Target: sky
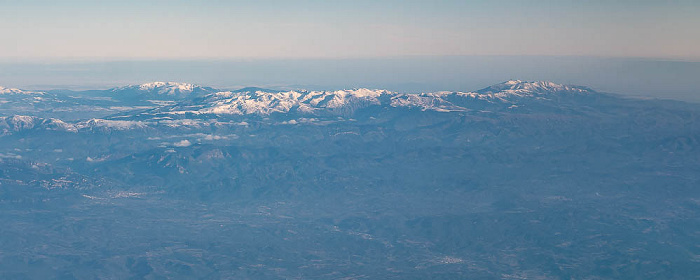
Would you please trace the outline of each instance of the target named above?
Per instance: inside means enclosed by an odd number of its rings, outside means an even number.
[[[477,55],[630,57],[698,61],[700,54],[700,1],[629,1],[625,0],[609,1],[547,1],[473,1],[455,0],[318,1],[312,0],[288,1],[259,0],[255,1],[216,0],[190,1],[170,0],[166,1],[130,0],[110,1],[84,0],[0,0],[0,61],[55,60],[194,59],[382,58],[387,57]]]
[[[93,89],[157,81],[187,82],[230,89],[251,86],[278,88],[333,89],[366,87],[408,92],[451,90],[470,91],[510,79],[541,80],[588,86],[600,91],[632,95],[678,99],[700,102],[700,91],[696,82],[700,72],[700,1],[696,0],[605,0],[576,1],[572,0],[424,0],[358,0],[348,1],[326,0],[201,0],[119,0],[0,0],[0,86],[39,90],[60,89]]]
[[[700,102],[700,90],[696,81],[700,74],[700,62],[649,59],[560,56],[450,56],[428,57],[330,59],[329,58],[196,60],[150,60],[42,62],[28,62],[0,63],[0,86],[34,90],[67,89],[75,90],[102,89],[158,81],[186,82],[223,89],[235,89],[250,86],[278,89],[297,89],[330,90],[357,88],[384,89],[401,92],[468,91],[476,90],[511,79],[519,79],[529,81],[550,81],[558,83],[588,86],[598,91],[612,93]]]

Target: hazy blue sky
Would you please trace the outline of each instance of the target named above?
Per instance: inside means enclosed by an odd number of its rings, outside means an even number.
[[[463,1],[418,1],[406,0],[368,1],[364,0],[344,1],[214,1],[141,1],[68,0],[64,1],[0,0],[0,59],[12,60],[59,58],[119,59],[165,58],[174,59],[213,58],[332,58],[428,55],[561,55],[669,58],[696,61],[700,56],[700,1],[594,1]]]
[[[172,81],[187,82],[225,89],[233,89],[249,86],[276,88],[333,89],[356,88],[362,87],[386,89],[404,92],[449,91],[466,91],[475,90],[510,79],[519,79],[531,81],[544,80],[567,84],[585,85],[599,91],[632,95],[679,99],[700,102],[700,93],[696,79],[700,76],[700,62],[618,58],[535,56],[445,56],[439,57],[371,58],[363,59],[241,59],[219,60],[137,60],[89,62],[0,62],[0,86],[39,90],[58,89],[98,89],[156,81]]]

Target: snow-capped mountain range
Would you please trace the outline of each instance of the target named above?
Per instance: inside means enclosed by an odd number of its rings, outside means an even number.
[[[351,114],[356,110],[373,106],[415,108],[425,111],[427,110],[444,112],[459,111],[467,111],[474,109],[472,105],[485,103],[492,104],[505,104],[511,106],[524,99],[556,97],[561,94],[572,95],[584,95],[595,94],[593,90],[583,87],[562,85],[549,82],[527,82],[516,80],[512,80],[474,92],[401,93],[384,90],[360,89],[329,91],[309,91],[305,90],[279,91],[256,89],[233,91],[218,91],[193,100],[168,107],[158,108],[156,112],[177,115],[190,114],[237,115],[269,115],[278,113],[323,114]]]
[[[31,107],[0,119],[0,127],[5,133],[35,128],[70,131],[74,132],[87,129],[97,129],[124,130],[164,124],[170,126],[194,125],[197,121],[183,121],[190,119],[194,120],[277,116],[287,121],[303,118],[320,118],[351,117],[359,110],[408,110],[412,111],[457,112],[511,110],[535,101],[539,104],[557,102],[572,97],[600,96],[600,94],[586,87],[563,85],[550,82],[529,82],[517,80],[511,80],[472,92],[401,93],[378,89],[361,89],[326,91],[314,91],[302,90],[278,91],[251,87],[229,92],[187,83],[157,82],[120,87],[102,91],[89,91],[72,96],[64,96],[58,93],[51,93],[52,99],[34,98],[15,101],[17,107],[31,101]],[[92,112],[87,117],[70,122],[63,122],[50,112],[72,110],[80,114],[81,110]],[[0,88],[0,92],[28,94],[32,92],[15,89]],[[29,116],[32,108],[42,108],[43,115]],[[106,114],[101,117],[93,117],[101,110]]]
[[[15,88],[7,88],[0,86],[0,94],[27,94],[25,95],[32,94],[37,94],[39,95],[44,94],[43,92],[29,91],[19,89]]]
[[[155,83],[91,91],[48,90],[37,95],[18,89],[2,89],[0,106],[0,279],[43,279],[52,274],[62,279],[276,278],[375,278],[379,279],[472,278],[564,279],[588,277],[593,270],[606,278],[694,279],[700,272],[698,262],[700,191],[700,105],[685,102],[627,98],[576,86],[512,80],[475,91],[408,93],[376,89],[327,90],[212,89],[189,84]]]
[[[48,130],[59,130],[76,132],[77,128],[75,124],[71,124],[55,118],[42,118],[31,116],[13,115],[15,116],[4,117],[0,117],[0,132],[7,133],[13,131],[19,131],[38,128]]]
[[[593,93],[592,89],[586,87],[569,85],[564,85],[546,81],[529,82],[518,80],[510,80],[505,82],[482,89],[476,92],[482,95],[486,95],[492,97],[504,97],[515,96],[526,97],[535,95],[539,95],[557,93],[584,94]]]
[[[185,97],[193,95],[200,95],[210,93],[215,91],[213,88],[205,87],[188,83],[168,82],[153,82],[137,85],[131,85],[110,89],[109,92],[116,95],[127,94],[145,94],[172,97]]]

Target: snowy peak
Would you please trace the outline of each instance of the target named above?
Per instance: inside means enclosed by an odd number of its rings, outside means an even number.
[[[76,129],[88,129],[105,131],[116,130],[126,130],[146,127],[146,125],[139,121],[127,121],[98,119],[94,118],[86,121],[80,122],[75,125]]]
[[[207,93],[215,91],[211,88],[205,87],[188,83],[166,82],[153,82],[137,85],[131,85],[112,89],[111,91],[116,93],[133,92],[144,94],[148,94],[172,96],[181,96],[202,93]]]
[[[34,130],[46,130],[70,132],[87,131],[97,131],[106,132],[118,130],[127,130],[147,127],[145,123],[138,121],[108,120],[95,118],[84,121],[68,123],[56,118],[43,118],[34,116],[18,115],[12,115],[14,116],[0,117],[0,135],[15,132]]]
[[[74,132],[78,130],[73,125],[54,118],[41,118],[33,116],[13,115],[15,116],[0,117],[0,132],[5,133],[12,131],[18,132],[19,131],[34,129],[36,128],[48,130],[57,130]]]
[[[518,80],[510,80],[505,82],[488,87],[477,91],[480,94],[491,95],[495,97],[520,96],[522,97],[556,93],[585,94],[593,93],[594,91],[586,87],[567,85],[557,84],[552,82],[544,81],[529,82]]]
[[[9,117],[0,117],[0,134],[38,129],[78,132],[83,131],[111,131],[141,129],[148,129],[155,125],[171,127],[200,127],[212,125],[220,119],[229,124],[239,126],[247,116],[289,123],[304,120],[332,120],[379,114],[421,114],[426,111],[443,113],[456,112],[490,113],[515,111],[522,113],[575,107],[581,104],[594,104],[597,99],[594,91],[585,87],[565,85],[548,82],[526,82],[518,80],[511,80],[474,92],[449,92],[405,93],[363,88],[350,90],[318,91],[301,90],[279,91],[257,88],[246,88],[234,91],[220,91],[187,83],[157,82],[128,86],[114,89],[110,92],[101,91],[97,94],[109,94],[110,104],[123,101],[127,104],[137,104],[129,106],[121,113],[109,116],[104,119],[95,118],[67,123],[60,120],[16,115]],[[46,97],[29,96],[30,102],[41,103]],[[142,105],[133,101],[148,101],[148,105]],[[6,92],[24,92],[7,88]],[[243,119],[229,119],[238,117],[243,115]]]
[[[287,113],[291,111],[308,112],[319,110],[345,110],[352,111],[357,108],[372,104],[380,105],[379,96],[393,94],[384,90],[355,89],[353,90],[323,91],[302,91],[270,92],[261,90],[240,92],[218,92],[207,96],[205,100],[205,107],[199,110],[200,113],[226,114],[243,115],[249,114],[268,115],[272,113]]]
[[[159,94],[168,94],[170,95],[178,93],[192,93],[197,86],[187,83],[165,82],[154,82],[150,83],[140,84],[138,87],[138,91],[156,92]]]
[[[170,113],[180,115],[189,113],[198,114],[231,115],[263,115],[295,113],[309,115],[351,115],[359,109],[371,107],[415,108],[425,111],[435,111],[446,112],[509,108],[524,101],[523,99],[547,99],[547,95],[555,95],[564,94],[568,96],[593,93],[590,89],[583,87],[564,85],[548,82],[526,82],[518,80],[511,80],[474,92],[401,93],[384,90],[361,89],[329,91],[273,91],[257,88],[250,88],[246,90],[218,92],[212,93],[185,105],[169,108]]]
[[[7,88],[0,86],[0,94],[44,94],[41,92],[27,91],[15,88]]]

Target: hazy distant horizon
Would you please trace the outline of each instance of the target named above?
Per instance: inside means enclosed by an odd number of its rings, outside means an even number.
[[[404,92],[453,91],[466,91],[475,90],[510,79],[518,79],[532,81],[543,80],[566,84],[588,86],[598,91],[645,97],[652,97],[699,102],[700,97],[695,80],[700,74],[700,62],[692,61],[638,58],[563,56],[404,56],[399,57],[302,59],[222,59],[190,60],[186,59],[78,60],[62,60],[0,61],[0,86],[36,90],[65,89],[75,90],[98,89],[157,81],[185,82],[226,89],[254,86],[278,89],[302,89],[320,90],[354,88],[373,88]]]
[[[314,57],[318,58],[373,57],[404,55],[565,55],[688,58],[700,58],[699,39],[696,28],[700,25],[700,2],[687,0],[671,1],[624,0],[616,1],[519,1],[515,0],[477,1],[444,0],[440,1],[393,0],[319,1],[304,0],[294,1],[265,0],[261,1],[181,1],[145,0],[99,1],[75,0],[66,1],[27,0],[23,1],[0,1],[0,32],[4,42],[0,46],[0,58],[97,58],[120,57],[130,59],[153,57],[164,59],[195,59],[199,57],[293,58]]]
[[[700,2],[687,0],[673,1],[543,1],[531,2],[512,0],[486,1],[417,1],[411,0],[301,1],[171,1],[153,0],[89,1],[85,0],[53,1],[44,0],[0,1],[0,36],[0,86],[34,89],[95,89],[157,81],[187,82],[222,88],[253,86],[278,88],[333,89],[364,87],[406,92],[437,91],[470,91],[511,79],[542,80],[587,86],[599,91],[631,95],[700,101],[696,79],[700,74],[700,42],[696,29],[700,24]]]

